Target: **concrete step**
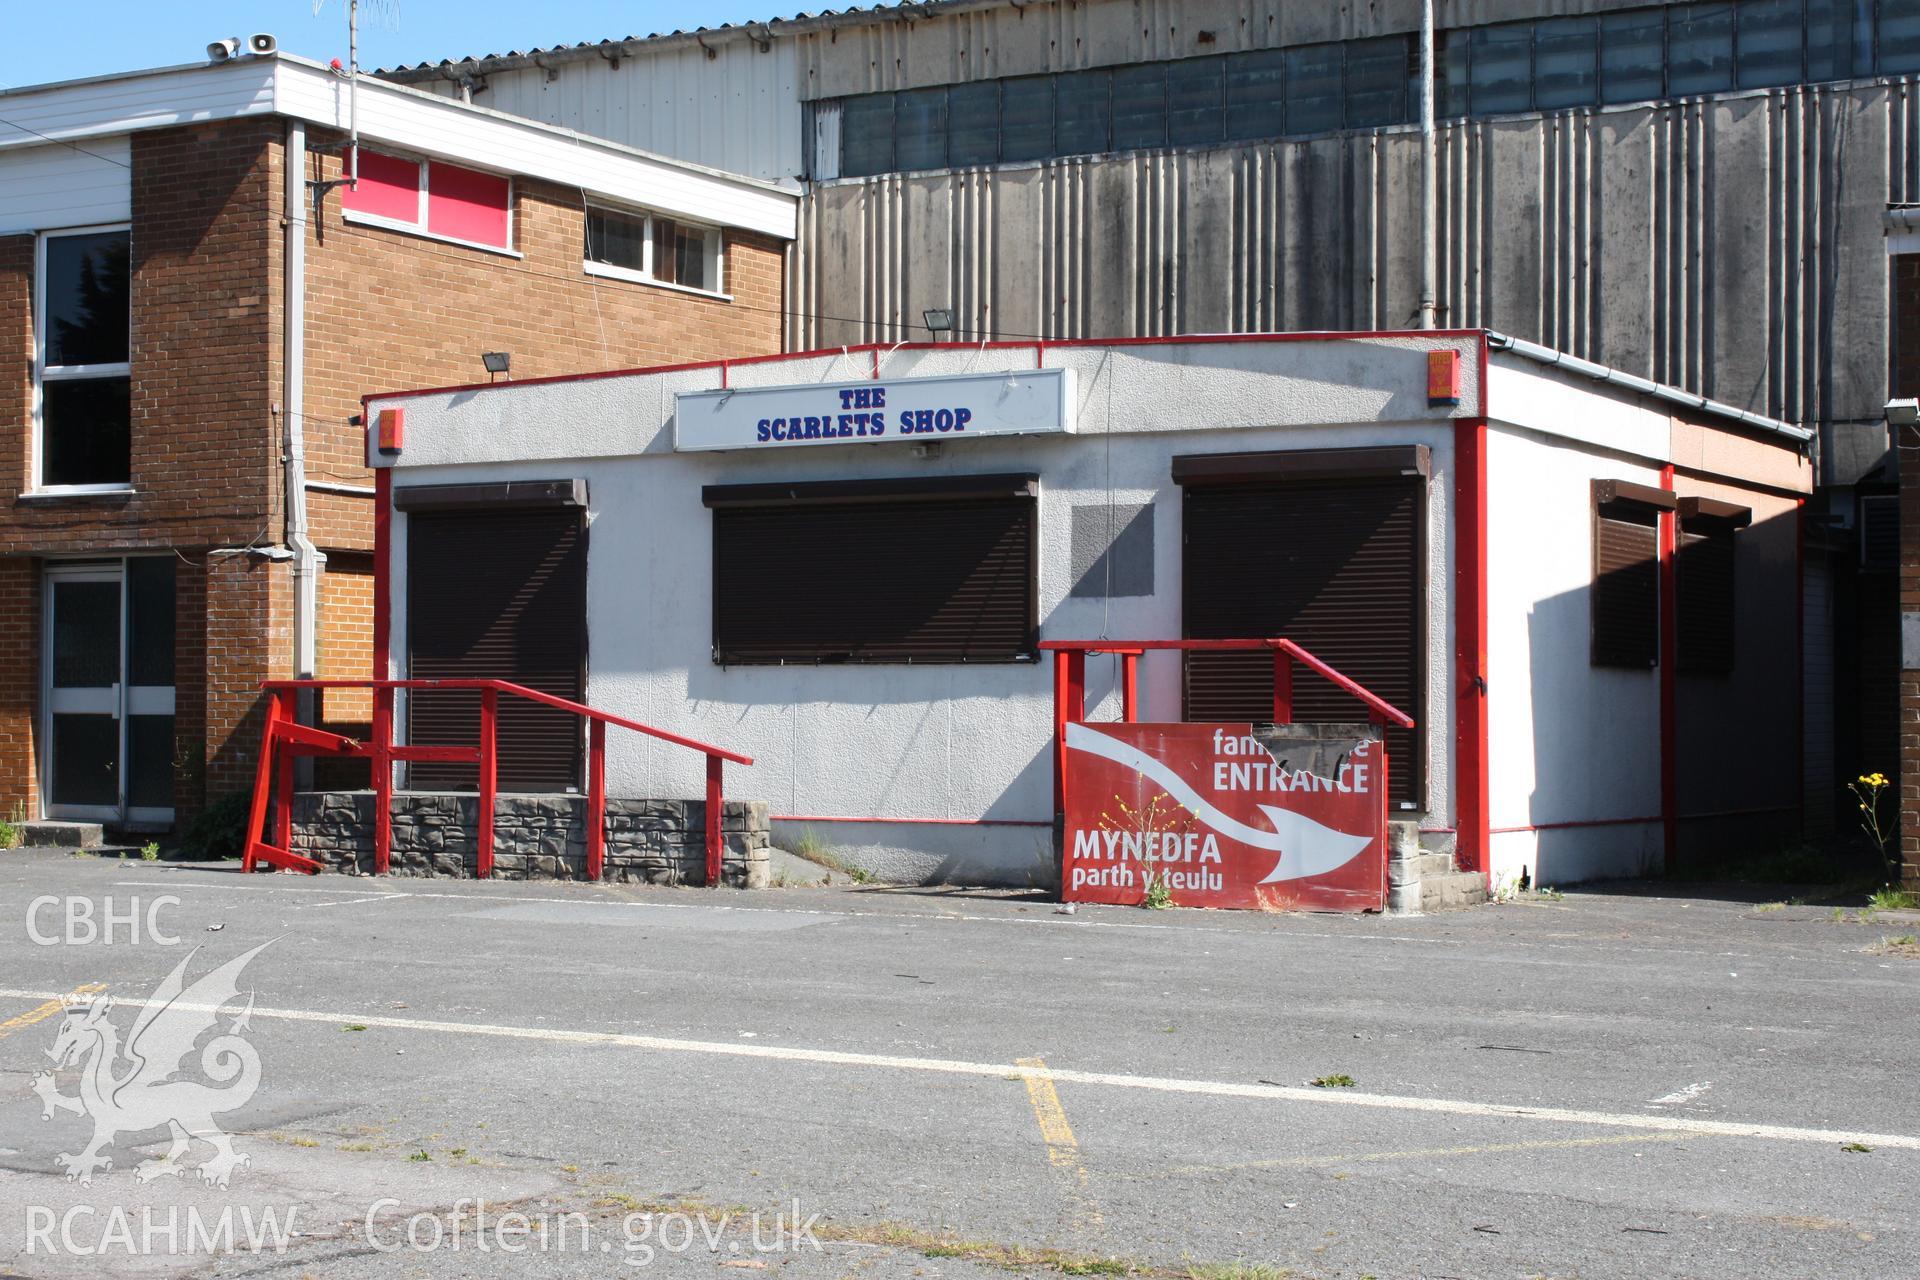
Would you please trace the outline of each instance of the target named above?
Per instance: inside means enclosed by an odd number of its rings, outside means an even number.
[[[1448,872],[1444,874],[1425,877],[1420,881],[1420,911],[1427,912],[1464,908],[1484,904],[1488,899],[1486,876],[1473,872]]]
[[[1396,857],[1389,862],[1390,883],[1401,884],[1421,882],[1427,879],[1453,873],[1454,866],[1451,854],[1428,852],[1405,857]]]
[[[94,823],[55,821],[27,822],[20,827],[22,844],[26,846],[78,849],[96,849],[102,846],[104,839],[102,824]]]

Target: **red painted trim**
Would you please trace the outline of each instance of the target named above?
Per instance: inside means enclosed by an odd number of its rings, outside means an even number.
[[[1409,729],[1416,728],[1414,719],[1343,674],[1292,641],[1284,638],[1235,638],[1228,639],[1126,640],[1063,640],[1043,641],[1037,647],[1042,651],[1067,654],[1077,659],[1082,690],[1084,686],[1084,659],[1089,654],[1137,652],[1152,650],[1204,651],[1256,650],[1266,648],[1287,654],[1336,686],[1362,701],[1369,709],[1375,721],[1389,721]],[[1067,718],[1073,720],[1085,719],[1083,699],[1074,703]]]
[[[720,387],[725,390],[729,385],[729,362],[723,359],[719,364]]]
[[[706,881],[708,887],[717,887],[722,883],[723,865],[722,826],[724,760],[716,754],[707,757],[705,829],[706,851]]]
[[[371,675],[377,679],[387,678],[391,672],[391,562],[392,473],[390,468],[375,469],[374,530],[373,664]]]
[[[501,390],[533,386],[786,361],[800,361],[863,351],[872,352],[876,379],[881,354],[898,350],[917,351],[951,349],[952,344],[930,343],[874,343],[651,366],[522,378],[509,384],[473,383],[367,393],[361,401],[402,399],[489,389]],[[1402,330],[1313,331],[1046,340],[1047,349],[1100,347],[1312,342],[1382,339],[1475,339],[1480,344],[1484,375],[1486,332],[1478,329]],[[968,344],[978,350],[1034,349],[1033,339]]]
[[[587,879],[596,882],[603,878],[605,854],[606,802],[605,783],[606,722],[597,720],[592,723],[589,735],[589,772],[587,806]]]
[[[1122,677],[1122,719],[1130,724],[1138,721],[1138,668],[1140,653],[1121,653]]]
[[[1677,588],[1675,567],[1677,515],[1666,511],[1658,516],[1660,805],[1663,825],[1663,845],[1666,870],[1671,874],[1678,868],[1677,760]],[[1674,491],[1675,469],[1670,463],[1661,470],[1661,489]]]
[[[1490,872],[1490,795],[1487,634],[1488,566],[1487,533],[1486,418],[1457,419],[1454,432],[1455,580],[1455,637],[1456,659],[1455,700],[1455,819],[1458,830],[1456,864],[1463,870]]]
[[[482,879],[490,878],[493,870],[495,837],[497,786],[497,754],[498,690],[489,689],[481,691],[480,761],[478,780],[476,877]]]
[[[792,822],[922,825],[986,827],[996,826],[1034,828],[1051,827],[1051,823],[1045,820],[967,819],[895,817],[865,817],[826,815],[776,815],[771,816],[771,821]]]

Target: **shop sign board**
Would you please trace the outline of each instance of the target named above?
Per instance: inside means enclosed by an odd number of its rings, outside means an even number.
[[[1387,827],[1385,745],[1369,726],[1076,722],[1065,725],[1066,803],[1062,886],[1064,900],[1128,905],[1142,903],[1157,880],[1175,906],[1377,912],[1386,904]]]
[[[984,436],[1062,433],[1073,431],[1073,370],[1038,369],[1012,372],[684,392],[676,395],[675,448],[679,451],[736,450],[772,451],[813,445],[961,440]]]

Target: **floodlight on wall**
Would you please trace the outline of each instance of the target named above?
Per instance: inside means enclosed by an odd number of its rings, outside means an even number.
[[[923,316],[926,328],[937,337],[941,334],[951,332],[954,328],[954,317],[951,308],[925,309]]]
[[[1920,422],[1920,401],[1913,398],[1889,400],[1885,406],[1885,413],[1888,423],[1892,425],[1912,425]]]
[[[222,63],[239,56],[243,46],[238,36],[211,42],[206,46],[206,53],[209,60],[215,63]]]
[[[497,379],[498,375],[510,373],[511,361],[511,356],[509,352],[484,352],[481,356],[483,366],[490,375],[490,381]]]

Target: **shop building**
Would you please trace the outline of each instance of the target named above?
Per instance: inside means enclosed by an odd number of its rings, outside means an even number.
[[[219,62],[0,91],[0,337],[9,355],[0,390],[9,437],[0,448],[0,813],[163,831],[252,780],[264,677],[365,674],[372,639],[374,499],[356,415],[365,386],[482,377],[482,352],[505,357],[507,377],[779,349],[783,258],[794,227],[794,197],[766,185],[276,54],[261,36],[256,57],[228,50]],[[366,723],[367,699],[344,695],[308,712],[346,732]]]
[[[1024,343],[883,345],[368,397],[369,459],[377,474],[376,670],[383,678],[503,678],[754,757],[728,775],[728,796],[770,804],[776,843],[812,837],[875,872],[908,880],[1046,884],[1054,872],[1054,683],[1043,641],[1287,637],[1413,717],[1413,730],[1389,729],[1390,811],[1463,869],[1551,883],[1633,873],[1800,823],[1800,510],[1812,483],[1806,430],[1479,330]],[[1270,720],[1274,666],[1263,656],[1150,652],[1139,660],[1141,720]],[[563,792],[581,787],[578,722],[564,716],[499,729],[500,789]],[[607,744],[606,795],[699,796],[699,758],[631,737]],[[421,746],[471,745],[479,717],[450,693],[403,698],[396,723]],[[1297,720],[1360,719],[1342,691],[1302,675],[1291,693]],[[1090,718],[1118,714],[1117,659],[1088,661]],[[416,765],[399,785],[423,791],[471,786],[458,770]],[[551,742],[515,761],[509,732]]]

